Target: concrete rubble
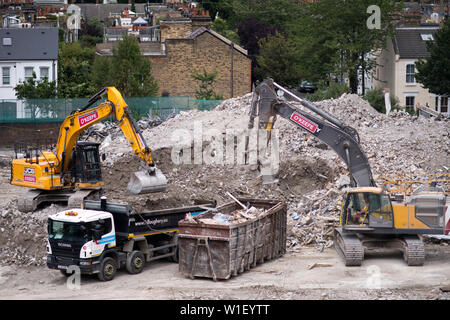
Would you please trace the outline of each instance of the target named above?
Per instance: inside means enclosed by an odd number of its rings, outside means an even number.
[[[256,219],[259,216],[265,213],[265,210],[253,207],[253,206],[247,209],[242,209],[236,210],[228,214],[223,213],[219,212],[214,212],[214,214],[205,214],[193,217],[189,215],[185,218],[185,220],[192,223],[207,224],[213,224],[211,225],[219,224],[228,225],[233,224],[237,224],[242,223]]]
[[[333,227],[339,224],[339,213],[343,196],[342,188],[349,184],[348,172],[343,161],[325,144],[309,136],[288,121],[279,117],[274,128],[279,130],[280,161],[279,182],[272,185],[263,185],[256,166],[240,164],[175,164],[173,149],[184,137],[186,146],[195,140],[194,132],[200,128],[203,136],[202,155],[220,154],[219,149],[209,148],[213,140],[210,130],[221,133],[224,138],[227,130],[246,130],[252,94],[241,97],[227,100],[211,111],[188,110],[164,119],[141,119],[138,123],[148,144],[153,150],[152,155],[157,165],[168,178],[168,190],[164,193],[135,196],[126,193],[126,185],[130,173],[138,168],[139,162],[116,123],[105,122],[94,126],[83,134],[81,138],[102,143],[101,152],[106,154],[106,160],[103,164],[104,190],[109,199],[129,203],[140,210],[188,205],[191,200],[200,198],[217,200],[218,204],[229,202],[228,191],[236,196],[279,199],[285,201],[288,207],[288,252],[300,251],[302,246],[313,246],[320,251],[333,245],[332,237]],[[369,160],[374,178],[408,176],[416,174],[447,172],[450,152],[450,122],[446,120],[437,121],[411,115],[402,111],[394,111],[389,116],[379,113],[357,95],[345,94],[339,98],[319,102],[315,104],[358,131],[362,146]],[[0,262],[27,265],[45,265],[46,222],[48,215],[63,209],[55,205],[40,209],[25,218],[16,208],[17,204],[13,201],[0,205]],[[9,175],[9,167],[0,168],[5,180]],[[303,109],[299,103],[292,103]]]

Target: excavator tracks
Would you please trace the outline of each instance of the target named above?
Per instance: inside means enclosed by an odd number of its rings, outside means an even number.
[[[334,242],[336,250],[345,262],[345,266],[361,266],[362,262],[364,258],[364,249],[360,240],[356,234],[344,234],[341,228],[337,228],[335,231],[335,237]]]
[[[25,213],[35,211],[41,203],[47,202],[51,203],[62,202],[67,202],[68,208],[79,208],[85,199],[99,199],[99,190],[93,189],[79,190],[73,191],[65,190],[47,191],[32,189],[26,192],[23,196],[18,199],[18,210]]]
[[[404,236],[403,239],[404,243],[404,247],[403,251],[404,259],[407,262],[408,266],[421,266],[424,264],[425,256],[425,252],[424,245],[421,239],[417,236]]]

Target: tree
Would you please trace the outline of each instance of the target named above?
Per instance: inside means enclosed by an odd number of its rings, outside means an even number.
[[[35,99],[54,98],[57,96],[56,85],[56,81],[51,81],[49,82],[47,78],[41,80],[37,80],[37,77],[34,71],[32,77],[27,79],[25,82],[17,84],[14,89],[16,91],[16,95],[17,99]]]
[[[297,35],[304,34],[310,46],[322,45],[330,57],[327,61],[332,68],[331,72],[335,74],[345,74],[349,80],[349,85],[352,93],[356,93],[358,84],[358,72],[367,72],[375,66],[375,59],[368,59],[367,54],[375,52],[385,47],[387,38],[393,34],[394,28],[393,21],[398,18],[396,13],[400,11],[403,4],[388,0],[354,0],[350,2],[345,0],[323,0],[305,6],[307,13],[302,16],[303,21],[298,26],[294,26],[294,31]],[[370,5],[376,5],[380,10],[380,23],[379,28],[372,29],[367,27],[367,21],[371,15],[366,11]]]
[[[211,25],[212,28],[217,32],[233,42],[239,44],[240,42],[239,35],[238,37],[237,31],[230,27],[228,22],[224,19],[223,19],[219,17],[215,18]]]
[[[113,56],[111,60],[111,66],[109,74],[104,76],[108,76],[112,83],[125,97],[138,96],[156,96],[158,89],[158,85],[151,73],[151,65],[149,60],[141,55],[140,49],[136,39],[128,35],[124,35],[123,40],[119,41],[116,47],[113,48]]]
[[[106,56],[96,56],[94,61],[92,77],[92,82],[95,88],[96,92],[107,86],[112,86],[112,80],[110,77],[111,61],[110,63],[111,58]]]
[[[80,33],[80,41],[86,46],[94,46],[98,43],[101,43],[103,40],[103,24],[99,21],[97,17],[93,17],[82,23]]]
[[[256,77],[261,80],[270,77],[282,85],[292,87],[298,85],[302,77],[301,71],[299,69],[298,57],[294,42],[279,33],[272,35],[268,35],[267,38],[260,39],[260,53],[257,59],[258,65],[255,70]]]
[[[385,98],[385,96],[382,88],[376,88],[375,89],[369,90],[365,93],[364,99],[369,102],[370,105],[379,112],[382,113],[386,113]],[[398,100],[394,95],[390,95],[390,99],[391,107],[392,110],[397,109],[399,109]]]
[[[432,93],[440,95],[449,96],[450,94],[450,20],[447,20],[442,28],[434,34],[435,41],[427,41],[427,48],[430,54],[429,58],[416,62],[417,73],[415,76],[418,82],[422,83],[425,88],[429,89]]]
[[[57,116],[57,110],[52,110],[52,102],[48,99],[57,97],[56,81],[51,81],[49,82],[47,78],[38,81],[36,75],[33,71],[33,76],[25,81],[25,82],[17,84],[14,88],[16,95],[17,99],[22,100],[26,100],[27,103],[25,108],[30,109],[32,114],[34,118],[39,114],[46,114],[50,111],[55,111],[53,116]]]
[[[92,81],[92,70],[95,53],[95,48],[83,47],[78,41],[73,43],[64,43],[60,44],[58,56],[58,96],[66,98],[83,97],[91,97],[95,92],[95,87]]]
[[[204,68],[202,72],[195,72],[192,74],[192,78],[199,82],[200,82],[199,87],[195,93],[195,98],[202,100],[209,100],[211,99],[220,100],[224,97],[220,94],[218,94],[214,91],[213,86],[216,81],[217,76],[219,72],[208,73]]]

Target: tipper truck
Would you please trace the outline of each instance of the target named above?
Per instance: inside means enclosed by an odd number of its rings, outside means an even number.
[[[83,207],[62,211],[50,216],[48,220],[47,267],[54,269],[59,269],[64,275],[69,276],[67,269],[72,266],[78,267],[81,274],[97,274],[100,281],[108,281],[113,279],[117,271],[124,266],[130,274],[136,274],[142,271],[146,263],[157,259],[168,258],[177,263],[178,257],[178,246],[177,242],[178,222],[184,218],[186,214],[196,215],[216,206],[215,202],[209,202],[198,205],[136,213],[131,206],[126,204],[109,203],[103,196],[101,200],[86,200]]]

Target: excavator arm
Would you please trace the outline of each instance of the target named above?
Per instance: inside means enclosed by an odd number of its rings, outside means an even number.
[[[89,127],[101,121],[113,113],[123,133],[130,144],[134,152],[144,163],[144,169],[133,174],[129,186],[129,190],[133,193],[143,193],[161,191],[165,189],[166,183],[166,179],[162,172],[155,167],[151,154],[151,148],[149,148],[142,134],[130,113],[127,105],[119,91],[114,87],[106,87],[99,92],[90,99],[87,105],[80,109],[75,110],[66,118],[61,126],[58,139],[56,151],[56,156],[59,161],[61,173],[67,172],[69,167],[70,158],[70,154],[73,149],[80,134]],[[95,107],[90,107],[96,102],[102,98],[106,94],[108,99]]]
[[[359,143],[359,137],[355,129],[347,126],[310,102],[300,98],[274,82],[272,79],[267,79],[255,88],[250,114],[249,129],[254,127],[255,118],[259,116],[259,128],[263,128],[269,131],[273,128],[277,116],[281,116],[308,133],[319,139],[335,151],[346,164],[351,175],[351,182],[353,186],[375,186],[368,160]],[[301,103],[306,108],[320,116],[321,118],[304,111],[290,103],[278,98],[276,91],[277,89],[281,90],[290,95]]]

